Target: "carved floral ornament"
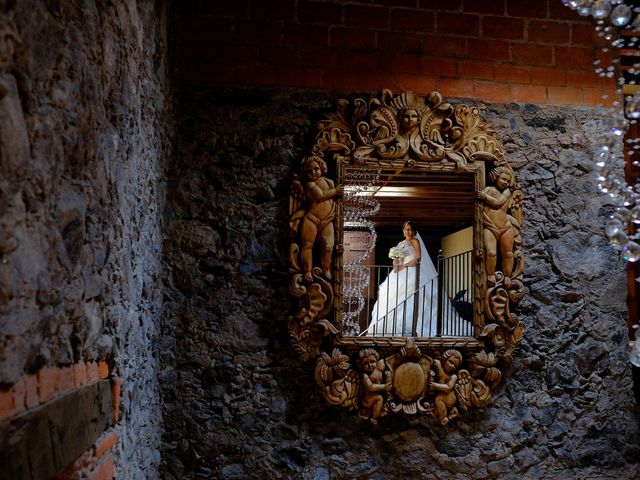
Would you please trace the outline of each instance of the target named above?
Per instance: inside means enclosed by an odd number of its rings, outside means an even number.
[[[293,347],[303,361],[315,360],[315,382],[328,404],[347,408],[376,424],[379,417],[395,413],[428,415],[443,425],[468,408],[486,406],[523,336],[524,327],[512,309],[524,296],[521,241],[522,195],[511,167],[504,158],[498,137],[474,106],[446,104],[437,91],[423,98],[408,91],[397,95],[385,89],[377,98],[338,101],[338,110],[319,122],[315,143],[293,181],[290,202],[290,292],[297,301],[297,309],[287,321]],[[446,171],[474,177],[473,292],[473,337],[350,337],[342,335],[342,268],[343,236],[342,203],[344,170],[383,167],[409,169],[425,173]]]

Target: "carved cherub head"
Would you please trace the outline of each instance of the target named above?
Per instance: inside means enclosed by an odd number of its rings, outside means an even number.
[[[492,169],[489,173],[489,178],[499,190],[503,190],[508,187],[511,183],[513,178],[511,171],[505,167],[501,166]]]
[[[361,369],[366,373],[371,373],[377,368],[377,364],[380,358],[379,353],[374,349],[370,348],[366,348],[359,351],[358,363]]]
[[[326,173],[328,168],[326,163],[323,158],[317,155],[310,155],[302,161],[301,167],[304,173],[307,178],[312,181],[316,180]]]
[[[454,372],[458,369],[462,362],[462,355],[458,350],[449,349],[444,352],[442,356],[442,365],[443,369],[446,373],[450,374]]]

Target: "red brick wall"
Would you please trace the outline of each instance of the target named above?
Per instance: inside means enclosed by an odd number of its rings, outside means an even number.
[[[410,90],[423,94],[435,89],[449,97],[463,97],[500,102],[512,101],[541,103],[594,105],[600,103],[603,94],[612,94],[615,86],[613,80],[603,81],[592,71],[597,50],[592,46],[595,36],[591,20],[580,16],[557,0],[382,0],[361,1],[327,0],[238,0],[229,3],[201,0],[182,5],[177,61],[178,77],[183,81],[213,85],[240,85],[302,87],[344,91]]]
[[[82,362],[62,367],[46,367],[34,374],[24,374],[12,387],[0,389],[0,423],[9,421],[61,396],[72,392],[101,379],[110,379],[114,421],[117,423],[120,417],[121,387],[120,379],[111,372],[107,363],[102,362]],[[115,458],[111,449],[119,439],[114,426],[104,432],[93,446],[54,477],[54,480],[65,480],[73,478],[85,478],[91,480],[104,480],[113,479],[115,472]]]
[[[118,434],[112,428],[103,434],[97,441],[95,446],[86,451],[81,457],[66,468],[54,476],[52,480],[73,480],[82,478],[88,480],[112,480],[115,476],[115,458],[111,448],[117,443],[119,438]]]

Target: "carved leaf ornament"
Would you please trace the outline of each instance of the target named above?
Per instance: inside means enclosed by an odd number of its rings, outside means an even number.
[[[314,381],[328,404],[353,410],[373,423],[389,414],[426,415],[443,425],[471,407],[484,407],[489,401],[523,336],[524,328],[513,309],[524,296],[521,238],[522,212],[522,194],[512,169],[505,159],[498,137],[474,106],[446,103],[437,91],[423,98],[408,91],[397,95],[385,89],[377,98],[338,101],[338,110],[319,122],[315,143],[292,180],[290,202],[290,292],[296,302],[296,310],[288,319],[288,327],[293,347],[303,361],[316,361]],[[418,172],[450,171],[473,176],[475,193],[474,208],[473,310],[474,337],[346,337],[341,334],[342,235],[341,182],[346,168],[357,168],[381,166],[414,169]]]

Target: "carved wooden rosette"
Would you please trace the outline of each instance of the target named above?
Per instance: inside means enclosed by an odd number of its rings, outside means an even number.
[[[377,98],[338,101],[338,110],[319,122],[315,144],[292,183],[291,201],[290,292],[297,299],[298,309],[287,321],[293,346],[303,361],[316,360],[315,381],[328,403],[354,410],[376,424],[378,417],[392,413],[425,414],[444,424],[471,406],[480,407],[486,405],[523,336],[524,328],[512,308],[523,298],[523,259],[521,246],[522,194],[512,169],[505,159],[497,135],[481,117],[478,107],[445,103],[437,91],[422,98],[408,91],[397,95],[384,89]],[[342,227],[340,188],[345,169],[370,167],[408,168],[423,172],[447,171],[473,175],[476,195],[474,217],[474,325],[476,336],[463,338],[347,337],[341,335]],[[321,178],[308,167],[315,157],[317,166],[323,162]],[[331,240],[322,231],[327,221],[331,223]]]

